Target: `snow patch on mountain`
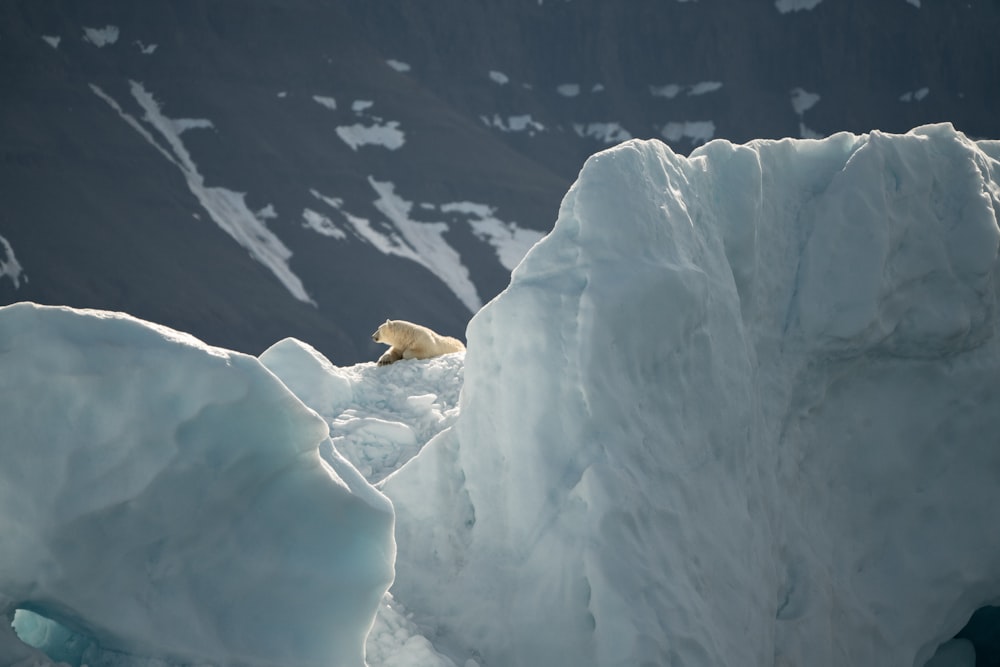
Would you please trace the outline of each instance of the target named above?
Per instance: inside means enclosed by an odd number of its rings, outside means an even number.
[[[811,139],[817,139],[822,138],[822,135],[806,126],[804,118],[805,112],[812,108],[821,100],[820,94],[808,92],[801,88],[795,88],[790,93],[792,107],[795,114],[799,116],[799,134],[800,138]]]
[[[711,140],[714,136],[716,129],[714,121],[684,121],[682,122],[667,122],[660,130],[661,136],[671,142],[675,143],[683,140],[687,140],[694,145],[705,143]]]
[[[373,204],[392,224],[399,235],[393,239],[392,248],[405,248],[412,259],[427,268],[442,280],[471,312],[475,313],[482,305],[475,286],[470,279],[468,270],[464,265],[460,254],[445,240],[444,235],[448,230],[448,224],[441,222],[418,222],[409,217],[414,204],[396,194],[394,184],[387,181],[378,181],[369,175],[368,181],[379,197]]]
[[[99,48],[111,45],[117,42],[119,35],[119,27],[112,25],[108,25],[102,28],[98,28],[84,27],[84,41],[88,42]]]
[[[787,13],[813,9],[823,0],[776,0],[774,4],[780,13],[785,14]]]
[[[333,110],[337,110],[337,104],[335,98],[329,96],[313,95],[312,98],[314,101],[328,109]]]
[[[0,235],[0,278],[6,277],[10,279],[13,284],[15,289],[19,289],[22,277],[26,283],[29,278],[23,273],[23,269],[15,255],[14,250],[8,240]]]
[[[310,191],[312,195],[342,215],[355,236],[371,245],[384,254],[399,257],[420,264],[442,281],[471,312],[476,312],[482,303],[480,298],[459,253],[444,239],[449,227],[447,223],[439,221],[420,221],[412,219],[413,202],[405,200],[395,192],[395,185],[391,182],[377,180],[369,175],[368,181],[378,197],[372,203],[385,219],[373,224],[371,220],[351,213],[347,210],[342,199],[324,195],[315,189]],[[325,223],[319,222],[320,227],[325,227]]]
[[[405,144],[405,134],[399,127],[399,121],[390,121],[387,123],[381,124],[377,122],[371,125],[366,125],[359,123],[347,126],[338,126],[335,131],[339,137],[355,151],[361,147],[370,145],[381,146],[390,150],[398,150]]]
[[[485,116],[480,117],[483,123],[488,126],[510,133],[525,132],[531,137],[537,132],[541,132],[545,130],[545,126],[541,123],[534,120],[530,114],[526,114],[512,115],[504,119],[498,114],[494,114],[492,118]]]
[[[579,84],[573,83],[565,83],[557,86],[556,89],[557,93],[565,97],[571,98],[576,97],[580,94],[581,88]]]
[[[714,81],[704,81],[692,85],[688,92],[688,96],[697,96],[702,95],[720,90],[723,86],[722,82]]]
[[[900,101],[905,102],[912,102],[916,101],[918,102],[922,100],[928,95],[930,91],[928,87],[922,87],[922,88],[912,91],[907,92],[900,96]]]
[[[802,116],[805,112],[813,107],[821,99],[819,94],[808,92],[801,88],[795,88],[790,93],[792,109],[797,115]]]
[[[664,84],[662,85],[650,85],[649,88],[650,94],[655,97],[664,97],[670,99],[675,98],[681,91],[684,88],[678,84]]]
[[[245,194],[218,187],[207,186],[194,161],[181,139],[181,132],[189,127],[189,122],[172,120],[163,114],[159,104],[140,82],[130,81],[130,92],[145,113],[142,119],[147,125],[125,111],[115,100],[96,85],[90,84],[91,90],[104,101],[131,127],[135,130],[165,158],[182,172],[189,189],[215,223],[242,247],[246,249],[255,260],[267,268],[297,300],[316,305],[306,291],[302,282],[292,271],[288,263],[293,254],[276,235],[266,227],[265,222],[253,213],[246,204]],[[158,132],[160,140],[155,137],[150,130]],[[200,120],[195,125],[203,127]]]
[[[470,202],[454,202],[443,204],[440,208],[441,212],[464,215],[476,236],[492,245],[502,266],[509,271],[513,271],[533,245],[543,238],[543,233],[521,227],[513,222],[506,222],[496,217],[494,208],[487,205]]]
[[[632,135],[620,124],[616,122],[595,122],[591,123],[577,123],[573,124],[573,128],[576,134],[581,137],[589,137],[597,140],[601,143],[610,145],[631,139]]]
[[[360,115],[364,112],[374,106],[374,102],[370,100],[359,100],[352,101],[351,107],[352,111],[356,114]]]
[[[305,208],[302,215],[304,226],[321,235],[344,241],[347,237],[347,233],[338,227],[327,217],[309,208]]]

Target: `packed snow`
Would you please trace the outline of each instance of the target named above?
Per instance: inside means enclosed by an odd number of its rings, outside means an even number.
[[[15,256],[14,250],[8,240],[0,235],[0,279],[6,277],[12,282],[15,289],[19,289],[22,278],[27,282],[27,277],[24,273],[22,266]]]
[[[994,530],[1000,468],[1000,342],[997,337],[1000,142],[973,142],[947,124],[898,135],[841,133],[822,140],[710,141],[683,158],[658,141],[630,141],[590,157],[563,202],[554,228],[519,263],[506,290],[475,314],[467,329],[468,353],[378,367],[370,362],[340,369],[303,341],[284,339],[255,360],[122,315],[20,305],[0,309],[1,447],[16,467],[0,469],[0,518],[6,535],[0,594],[7,615],[20,608],[54,618],[95,649],[88,665],[163,667],[200,660],[226,664],[363,666],[356,648],[364,641],[369,667],[496,667],[649,665],[724,666],[971,665],[975,642],[955,636],[976,609],[1000,599],[1000,532]],[[303,487],[274,474],[290,451],[313,478]],[[0,639],[4,662],[44,660],[10,635]],[[366,582],[353,607],[328,590],[345,580]],[[392,566],[387,505],[391,498],[395,519],[395,582],[379,602]],[[64,637],[22,613],[21,637]],[[300,530],[291,546],[272,537]],[[455,210],[487,214],[466,201]]]
[[[220,187],[209,187],[180,136],[186,129],[212,127],[209,120],[171,119],[164,115],[160,105],[140,82],[130,81],[130,92],[145,113],[141,121],[125,111],[119,103],[98,86],[90,84],[91,90],[183,174],[189,189],[214,222],[257,261],[267,268],[296,299],[315,305],[300,279],[290,268],[289,261],[293,252],[247,207],[244,194]],[[159,140],[154,136],[153,131],[159,134]]]

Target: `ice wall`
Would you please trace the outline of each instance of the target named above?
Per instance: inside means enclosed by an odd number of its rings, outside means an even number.
[[[329,444],[327,426],[253,357],[206,346],[190,336],[120,314],[18,304],[0,309],[0,616],[10,617],[17,607],[35,611],[79,634],[86,643],[79,658],[88,664],[144,664],[139,658],[164,658],[172,664],[234,664],[260,666],[363,666],[365,638],[381,598],[393,577],[392,507]],[[15,642],[8,624],[0,624],[0,663],[37,665],[37,655]],[[324,460],[318,453],[322,442],[329,448]]]
[[[398,562],[394,593],[456,658],[486,666],[589,665],[781,666],[922,665],[983,603],[1000,598],[1000,531],[995,530],[995,508],[1000,505],[1000,347],[996,335],[998,169],[996,143],[974,143],[947,124],[901,134],[836,135],[827,139],[708,143],[684,159],[659,142],[631,141],[590,158],[563,202],[555,228],[516,268],[509,287],[470,322],[460,420],[383,484],[397,511]]]

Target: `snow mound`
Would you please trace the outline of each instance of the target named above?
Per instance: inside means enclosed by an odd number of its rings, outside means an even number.
[[[994,530],[1000,471],[1000,345],[997,338],[998,169],[996,143],[971,141],[945,124],[901,134],[838,134],[827,139],[707,143],[685,159],[658,141],[631,141],[591,157],[566,196],[553,232],[531,250],[513,274],[510,286],[470,322],[460,418],[381,485],[396,507],[398,555],[394,595],[456,663],[498,667],[549,665],[819,666],[924,664],[978,607],[1000,598],[1000,531]]]
[[[464,353],[451,354],[427,360],[401,361],[381,368],[370,362],[347,367],[337,367],[309,344],[289,337],[275,344],[261,355],[260,362],[281,379],[295,395],[325,419],[329,426],[331,444],[372,483],[378,482],[417,454],[422,447],[438,433],[452,425],[458,416],[458,397],[463,383]]]
[[[210,347],[190,336],[117,313],[17,304],[0,309],[0,456],[0,611],[8,617],[21,608],[57,622],[65,631],[25,626],[24,631],[66,643],[67,634],[84,638],[87,647],[79,659],[92,665],[203,663],[272,666],[364,665],[364,641],[393,572],[392,507],[329,443],[327,426],[253,357]],[[6,624],[0,631],[2,663],[47,664],[38,654],[17,642]],[[321,444],[331,450],[320,459]]]

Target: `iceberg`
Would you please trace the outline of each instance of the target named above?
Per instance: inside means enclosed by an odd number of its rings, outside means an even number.
[[[329,443],[327,425],[254,357],[207,346],[191,336],[121,314],[22,304],[0,308],[0,578],[0,610],[9,618],[15,609],[27,612],[20,630],[50,655],[65,654],[68,642],[77,644],[74,661],[92,665],[197,664],[309,666],[363,665],[365,637],[393,576],[394,546],[392,505],[340,456],[318,454],[321,443]],[[0,663],[46,665],[4,625],[0,627]]]
[[[255,359],[122,314],[21,304],[0,309],[0,602],[7,616],[19,609],[18,634],[45,655],[0,629],[0,657],[5,664],[164,667],[193,664],[374,667],[717,666],[972,665],[1000,615],[1000,532],[994,528],[1000,499],[1000,343],[998,337],[1000,142],[974,141],[944,123],[898,135],[841,133],[822,140],[710,141],[683,158],[658,141],[631,140],[590,157],[563,201],[554,229],[526,254],[504,291],[471,318],[466,353],[377,367],[371,362],[341,369],[302,340],[284,339]]]
[[[394,594],[458,664],[471,658],[481,665],[614,665],[757,666],[922,665],[982,606],[1000,599],[1000,536],[993,513],[1000,502],[1000,344],[997,339],[998,143],[973,142],[947,124],[917,128],[906,135],[838,134],[827,139],[707,143],[685,159],[657,141],[631,141],[590,157],[563,202],[554,229],[520,262],[507,288],[470,321],[459,419],[382,484],[396,509],[398,556]]]

